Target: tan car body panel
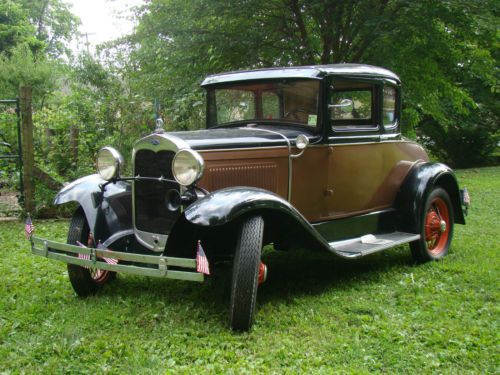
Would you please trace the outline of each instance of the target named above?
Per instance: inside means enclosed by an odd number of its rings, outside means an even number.
[[[428,157],[422,147],[415,143],[404,141],[383,142],[348,144],[324,145],[308,149],[301,158],[294,160],[294,170],[292,186],[292,198],[291,202],[309,221],[314,222],[350,216],[391,207],[393,203],[400,185],[415,161],[420,160],[427,161]]]
[[[400,140],[383,142],[322,145],[314,145],[305,150],[304,155],[292,160],[292,172],[291,203],[311,222],[315,222],[350,216],[391,207],[393,203],[400,185],[413,164],[419,160],[428,161],[428,156],[422,147],[414,142]],[[271,191],[286,199],[288,198],[288,147],[283,147],[236,150],[206,150],[200,152],[206,163],[204,175],[198,184],[209,191],[213,191],[232,186],[249,186],[261,188]],[[297,153],[298,149],[293,149],[291,153]]]
[[[274,192],[287,200],[288,184],[288,148],[284,147],[276,147],[274,148],[263,148],[232,150],[221,150],[199,151],[205,162],[205,172],[198,185],[210,191],[215,191],[226,187],[235,186],[249,186],[262,188]]]

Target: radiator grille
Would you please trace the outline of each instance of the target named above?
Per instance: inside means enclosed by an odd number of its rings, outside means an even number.
[[[173,179],[172,168],[172,162],[175,155],[174,151],[164,151],[166,150],[155,152],[147,149],[137,151],[135,158],[135,164],[134,173],[143,177],[158,177],[163,176],[164,178]]]
[[[167,195],[170,190],[174,190],[179,191],[179,185],[175,182],[139,181],[134,181],[135,225],[137,229],[150,233],[163,234],[168,234],[172,226],[180,213],[179,211],[171,211],[167,209]],[[173,180],[172,169],[172,161],[175,154],[173,151],[164,151],[154,152],[150,150],[138,150],[135,157],[134,175],[144,177],[162,177]]]

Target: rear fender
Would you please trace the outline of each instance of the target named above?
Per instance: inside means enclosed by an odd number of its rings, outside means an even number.
[[[453,206],[454,218],[454,222],[460,224],[465,224],[465,220],[463,212],[457,180],[451,168],[441,163],[432,163],[427,162],[417,164],[413,167],[406,177],[401,186],[395,201],[395,207],[398,209],[400,217],[398,227],[399,230],[417,233],[423,212],[423,208],[427,198],[434,187],[440,187],[447,191]]]
[[[129,233],[132,228],[131,211],[131,192],[130,183],[126,182],[120,181],[106,185],[104,192],[101,190],[101,186],[107,182],[98,175],[94,174],[79,179],[66,186],[58,192],[53,203],[59,205],[71,202],[76,202],[83,210],[95,239],[103,242],[112,235],[119,232]]]

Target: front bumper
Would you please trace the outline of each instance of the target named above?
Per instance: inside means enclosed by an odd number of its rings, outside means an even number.
[[[133,254],[102,249],[90,248],[67,244],[32,236],[31,241],[31,248],[33,254],[68,263],[90,268],[95,268],[117,272],[146,276],[184,280],[200,282],[204,282],[204,275],[196,271],[196,259],[191,259],[149,255]],[[123,264],[111,264],[104,261],[103,258],[108,258],[120,261],[133,262],[135,265]],[[77,256],[80,254],[88,255],[91,259],[83,259]],[[169,267],[175,267],[175,269],[169,269]],[[146,265],[145,267],[136,264]],[[179,270],[179,268],[188,270]]]

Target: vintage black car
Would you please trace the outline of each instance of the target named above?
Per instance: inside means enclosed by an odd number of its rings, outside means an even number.
[[[160,119],[154,132],[135,142],[132,157],[133,175],[122,176],[123,157],[111,146],[101,149],[97,157],[97,174],[84,177],[63,188],[54,199],[57,205],[77,201],[78,207],[72,219],[66,244],[32,236],[32,252],[68,263],[69,280],[79,296],[92,295],[120,272],[201,282],[221,264],[231,264],[230,327],[236,330],[248,330],[253,324],[258,285],[266,280],[267,268],[261,261],[261,248],[271,242],[276,250],[289,250],[297,247],[325,250],[340,258],[354,259],[407,243],[416,261],[438,260],[448,253],[455,223],[464,224],[464,201],[452,170],[444,164],[430,162],[425,149],[400,135],[401,83],[394,73],[379,67],[351,64],[279,68],[225,73],[207,77],[202,84],[207,98],[206,130],[179,132],[165,132]]]

